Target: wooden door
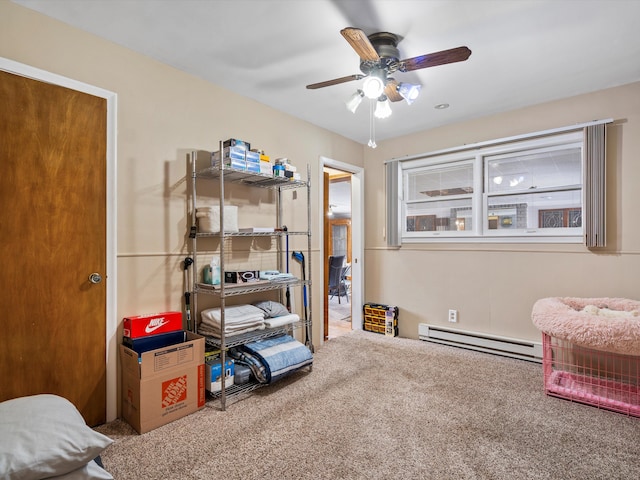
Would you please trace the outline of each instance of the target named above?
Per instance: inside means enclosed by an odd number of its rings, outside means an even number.
[[[69,399],[80,411],[89,425],[104,423],[106,419],[106,224],[106,100],[77,91],[0,71],[0,312],[0,400],[41,393],[54,393]],[[100,283],[91,283],[88,278],[93,271],[104,277]]]

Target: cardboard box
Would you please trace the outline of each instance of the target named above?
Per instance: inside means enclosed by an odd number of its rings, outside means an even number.
[[[246,171],[254,173],[262,173],[261,167],[259,162],[254,163],[252,162],[247,162],[246,165]]]
[[[205,365],[206,375],[206,379],[205,388],[211,392],[217,392],[221,391],[221,378],[222,376],[221,361],[220,357],[215,359],[209,360],[208,359]],[[233,359],[225,358],[225,387],[228,387],[234,384],[235,368],[235,363]]]
[[[242,170],[246,170],[246,160],[245,156],[246,152],[244,149],[237,147],[225,147],[223,151],[223,164],[234,169]],[[220,151],[212,152],[212,160],[211,165],[216,168],[219,168],[220,156]]]
[[[273,175],[273,164],[269,162],[260,162],[260,173],[262,174],[269,175]]]
[[[133,339],[161,333],[165,333],[182,330],[183,329],[182,316],[181,312],[170,311],[170,312],[157,313],[123,318],[123,336],[128,337]]]
[[[158,349],[184,342],[186,338],[186,333],[182,330],[178,331],[163,333],[136,338],[124,337],[123,338],[122,344],[128,348],[137,352],[139,356],[144,352]]]
[[[248,151],[247,150],[245,160],[246,158],[247,163],[251,162],[255,163],[259,163],[260,161],[260,155],[258,152]]]
[[[186,332],[186,341],[172,346],[142,353],[141,359],[136,352],[123,345],[119,346],[122,370],[121,381],[121,416],[139,433],[144,433],[183,417],[202,408],[205,403],[205,387],[204,337],[190,332]]]
[[[231,138],[226,140],[223,143],[223,147],[238,147],[246,150],[250,150],[252,145],[248,142],[242,140]]]
[[[216,233],[220,232],[220,206],[210,206],[208,207],[196,207],[196,215],[198,227],[198,232],[203,233]],[[231,232],[238,232],[238,207],[233,205],[224,205],[224,231],[228,233]]]
[[[235,159],[225,159],[224,165],[233,169],[242,171],[246,170],[246,161],[237,159],[233,158]],[[219,167],[219,163],[217,161],[212,165],[215,169]]]
[[[244,148],[238,147],[232,146],[234,147],[225,147],[223,150],[223,158],[227,159],[228,158],[240,160],[246,160],[246,156],[247,152]]]

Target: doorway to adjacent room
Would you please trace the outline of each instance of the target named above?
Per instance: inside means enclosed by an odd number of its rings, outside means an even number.
[[[362,202],[360,197],[362,190],[362,172],[360,168],[324,159],[323,166],[324,181],[323,196],[324,213],[323,228],[324,247],[323,252],[325,295],[323,302],[324,308],[324,341],[347,333],[353,329],[361,329],[362,319],[360,310],[357,306],[361,303],[362,289],[362,241]]]

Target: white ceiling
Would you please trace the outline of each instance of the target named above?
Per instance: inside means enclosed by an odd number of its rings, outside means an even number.
[[[393,75],[397,80],[423,84],[422,94],[411,107],[402,102],[392,103],[393,116],[376,122],[377,143],[389,138],[512,109],[628,83],[640,81],[640,0],[201,0],[13,0],[19,4],[38,11],[292,115],[366,145],[369,138],[368,106],[364,103],[354,115],[345,108],[344,102],[362,82],[351,82],[315,90],[306,90],[305,85],[359,73],[359,56],[338,32],[348,26],[361,28],[367,34],[386,30],[404,37],[398,46],[402,59],[465,45],[473,51],[468,61]],[[435,104],[450,103],[449,109],[435,110]]]

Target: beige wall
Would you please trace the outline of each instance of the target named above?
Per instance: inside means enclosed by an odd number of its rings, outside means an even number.
[[[365,170],[367,174],[366,204],[368,209],[366,232],[365,259],[367,271],[366,297],[372,301],[399,305],[399,329],[401,336],[417,338],[418,324],[422,322],[452,326],[446,321],[448,309],[458,309],[459,316],[458,328],[538,341],[541,336],[530,320],[532,305],[537,299],[550,296],[609,297],[640,298],[640,223],[637,209],[640,204],[640,190],[637,186],[640,172],[640,83],[628,85],[499,114],[379,143],[379,148],[365,152]],[[545,245],[449,244],[407,245],[397,249],[386,249],[384,237],[384,216],[371,215],[372,211],[385,211],[384,160],[395,158],[606,118],[615,119],[608,128],[607,173],[607,248],[591,251],[579,245]]]
[[[274,157],[286,156],[306,174],[306,164],[311,165],[313,186],[319,185],[319,160],[320,155],[362,167],[363,147],[358,144],[207,82],[4,0],[0,0],[0,56],[115,92],[118,96],[117,200],[118,204],[118,317],[137,313],[180,308],[184,274],[179,265],[187,251],[186,156],[191,149],[217,150],[218,142],[231,137],[245,139]],[[292,205],[298,213],[306,210],[305,195],[299,194]],[[304,218],[293,219],[289,214],[282,223],[304,228]],[[313,226],[319,225],[317,195],[313,192]],[[314,236],[312,249],[317,253],[321,242]],[[246,214],[242,218],[246,227],[255,223]],[[260,209],[252,209],[261,224]]]
[[[313,187],[321,186],[319,156],[358,166],[363,166],[363,146],[202,80],[5,0],[0,0],[0,56],[18,62],[114,92],[118,95],[117,187],[117,318],[111,320],[118,323],[126,315],[181,309],[183,290],[183,272],[181,263],[187,252],[186,154],[192,149],[217,150],[218,141],[233,137],[245,139],[274,157],[287,157],[306,175],[306,165],[310,164]],[[300,192],[294,201],[292,192],[284,192],[289,208],[281,223],[299,230],[306,229],[306,205],[304,192]],[[242,226],[264,225],[263,213],[270,210],[270,197],[258,196],[256,202],[266,204],[243,210]],[[319,263],[321,241],[316,235],[313,239],[314,289],[321,285]],[[318,192],[313,190],[313,230],[317,232],[320,224]],[[320,308],[321,294],[313,297],[314,318],[321,319]],[[321,321],[314,323],[314,340],[317,345],[321,338]],[[306,241],[292,242],[291,248],[306,249]],[[107,367],[115,371],[116,364]]]
[[[418,322],[445,323],[447,309],[459,309],[459,328],[538,340],[539,334],[530,321],[531,306],[537,298],[562,295],[639,297],[637,288],[640,263],[640,227],[635,207],[640,203],[640,189],[635,185],[640,176],[640,83],[484,118],[380,143],[375,151],[137,54],[6,1],[0,0],[0,56],[109,90],[118,94],[118,176],[117,180],[118,284],[117,321],[125,315],[180,308],[183,289],[183,272],[180,264],[186,253],[186,154],[191,148],[214,150],[219,140],[233,137],[246,139],[275,156],[287,156],[300,168],[311,164],[313,187],[321,185],[318,158],[323,156],[365,168],[365,300],[399,305],[401,336],[416,338]],[[609,117],[617,121],[609,130],[608,201],[608,249],[593,253],[579,246],[424,245],[387,250],[383,235],[385,202],[383,162],[387,159]],[[317,344],[321,336],[319,251],[322,239],[313,237],[315,339]],[[320,224],[316,191],[312,208],[314,231]],[[295,217],[286,217],[282,223],[302,225],[298,207]],[[287,197],[295,208],[303,205],[300,194],[297,200]],[[255,206],[249,215],[261,215],[261,208]],[[252,217],[242,219],[250,226]]]

